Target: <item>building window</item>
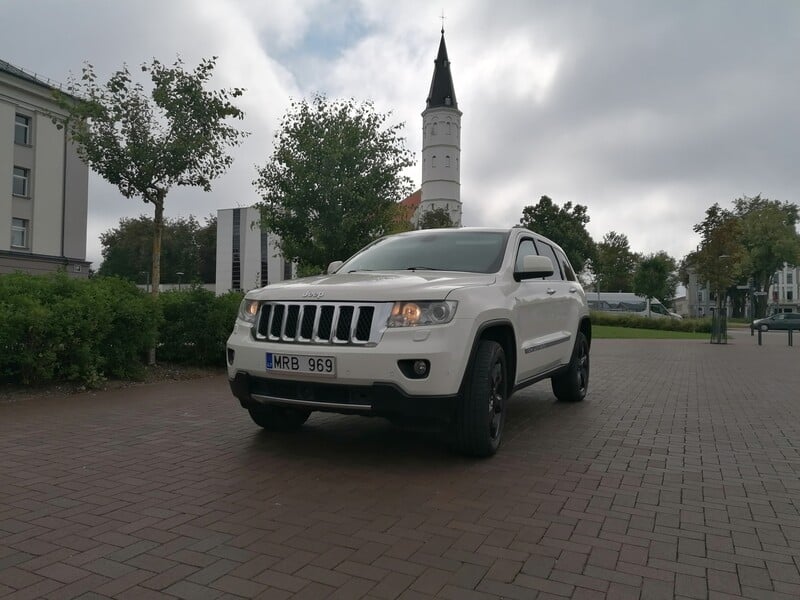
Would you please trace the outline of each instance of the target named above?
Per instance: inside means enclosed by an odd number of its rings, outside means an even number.
[[[16,144],[26,145],[30,145],[30,134],[31,118],[24,115],[16,114],[15,121],[15,127],[14,140]]]
[[[11,236],[11,246],[18,248],[28,248],[28,221],[24,219],[14,218],[12,219]]]
[[[787,272],[786,275],[786,281],[787,285],[789,285],[793,284],[793,273],[791,272]]]
[[[786,294],[787,300],[788,301],[792,301],[793,299],[793,292],[792,290],[788,290]]]
[[[233,214],[232,241],[231,290],[241,290],[241,235],[240,231],[241,225],[241,209],[234,209]]]
[[[266,231],[262,231],[260,235],[261,249],[261,273],[260,278],[261,286],[265,286],[268,285],[269,267],[269,251],[268,234]]]
[[[447,125],[447,134],[448,136],[452,134],[452,129],[451,122],[448,121],[446,125]]]
[[[437,122],[433,122],[431,131],[432,135],[436,135],[437,133]]]
[[[451,168],[451,160],[449,155],[446,155],[445,160],[445,167],[449,168],[450,166]]]
[[[29,187],[30,171],[31,170],[19,167],[13,167],[13,188],[12,190],[14,195],[27,197],[29,194]]]
[[[431,162],[431,166],[432,168],[436,168],[436,156],[434,155],[433,154]]]

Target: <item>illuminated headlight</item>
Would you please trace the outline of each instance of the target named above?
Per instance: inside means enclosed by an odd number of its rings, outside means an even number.
[[[249,323],[254,323],[259,307],[259,302],[255,300],[245,298],[241,303],[239,308],[238,315],[239,319]]]
[[[421,301],[417,302],[395,302],[387,324],[390,327],[407,327],[444,324],[450,322],[454,317],[457,305],[457,301]]]

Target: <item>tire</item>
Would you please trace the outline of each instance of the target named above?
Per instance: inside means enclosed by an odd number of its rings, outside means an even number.
[[[476,457],[487,457],[495,454],[501,443],[509,386],[505,354],[501,345],[493,341],[481,340],[471,367],[465,394],[459,406],[456,425],[456,438],[458,450],[463,454]]]
[[[291,431],[299,429],[306,421],[310,415],[311,411],[279,406],[264,405],[256,408],[252,408],[248,411],[253,421],[258,425],[268,431]]]
[[[553,393],[560,402],[579,402],[584,400],[588,389],[590,366],[588,340],[580,330],[577,334],[570,362],[566,370],[559,374],[552,377],[551,382]]]
[[[769,330],[769,326],[765,324],[763,324],[759,326],[759,330],[763,332],[767,332]]]

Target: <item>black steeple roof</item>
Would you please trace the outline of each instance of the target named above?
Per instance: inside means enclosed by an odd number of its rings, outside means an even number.
[[[440,44],[437,57],[435,61],[435,65],[429,93],[426,103],[426,108],[435,108],[439,107],[458,108],[450,68],[450,62],[448,58],[444,37],[444,31],[442,28]]]

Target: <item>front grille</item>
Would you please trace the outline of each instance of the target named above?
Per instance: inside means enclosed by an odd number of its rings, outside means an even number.
[[[256,339],[275,342],[288,343],[362,345],[377,342],[385,326],[391,307],[391,303],[371,304],[357,303],[270,302],[262,304],[254,334]]]

